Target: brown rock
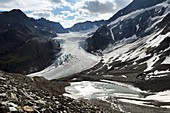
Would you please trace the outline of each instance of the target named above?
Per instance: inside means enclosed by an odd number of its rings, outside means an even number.
[[[34,111],[32,107],[28,106],[24,106],[23,109],[25,111],[29,113],[33,113]]]

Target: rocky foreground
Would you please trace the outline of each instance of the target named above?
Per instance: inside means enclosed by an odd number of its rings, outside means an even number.
[[[21,75],[2,72],[0,70],[0,113],[169,113],[169,109],[165,109],[161,108],[158,106],[152,107],[146,106],[142,106],[118,101],[118,99],[113,97],[108,98],[107,101],[98,100],[94,99],[90,100],[80,99],[75,99],[77,100],[61,95],[65,92],[64,89],[65,85],[66,86],[70,84],[67,82],[62,82],[54,80],[53,81],[49,81],[41,77],[35,77],[31,78],[26,76]]]
[[[96,101],[95,102],[87,100],[81,99],[75,100],[68,97],[65,97],[61,95],[64,91],[64,86],[69,84],[59,82],[51,81],[45,80],[47,79],[37,77],[31,78],[22,75],[12,74],[1,72],[0,73],[0,113],[23,113],[27,112],[28,113],[113,113],[118,113],[120,112],[114,110],[107,106],[102,107],[96,104]],[[101,104],[102,103],[98,102],[97,103]]]

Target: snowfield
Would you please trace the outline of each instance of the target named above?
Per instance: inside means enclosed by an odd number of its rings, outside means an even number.
[[[85,46],[85,40],[87,37],[87,32],[89,33],[89,31],[85,32],[81,33],[73,33],[59,34],[58,37],[54,38],[54,40],[58,40],[60,41],[62,50],[61,49],[61,54],[52,65],[41,71],[36,73],[30,74],[27,76],[42,76],[49,80],[54,79],[56,79],[68,76],[85,70],[90,68],[97,64],[100,60],[100,57],[98,56],[93,55],[87,52],[83,49]],[[95,30],[94,28],[92,31]]]
[[[131,43],[129,43],[130,40],[134,40],[136,38],[134,38],[135,36],[130,37],[127,39],[122,40],[116,44],[112,46],[111,45],[103,51],[103,61],[104,65],[106,65],[110,64],[114,61],[119,61],[123,62],[131,60],[135,61],[134,62],[134,63],[139,60],[147,57],[151,55],[149,54],[147,54],[147,48],[155,47],[160,45],[160,44],[166,37],[170,36],[170,32],[164,35],[159,35],[161,31],[158,32],[142,38],[137,39],[135,42]],[[146,61],[141,63],[145,63],[147,64],[147,68],[143,71],[148,71],[152,69],[154,64],[159,60],[160,56],[160,54],[153,54],[155,55]],[[161,63],[164,64],[170,64],[170,59],[169,57],[165,57],[167,58]],[[165,49],[164,51],[166,51]],[[142,45],[144,46],[141,46]],[[136,60],[133,60],[134,59]]]

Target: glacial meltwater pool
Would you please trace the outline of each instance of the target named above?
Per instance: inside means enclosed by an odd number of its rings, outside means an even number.
[[[94,98],[105,99],[108,97],[112,96],[119,97],[140,97],[140,95],[141,95],[139,91],[135,90],[136,89],[132,86],[124,85],[122,85],[111,83],[101,82],[85,81],[81,81],[83,82],[72,82],[71,85],[66,87],[65,89],[67,93],[68,94],[64,94],[65,96],[69,96],[73,98],[81,98],[90,99]]]

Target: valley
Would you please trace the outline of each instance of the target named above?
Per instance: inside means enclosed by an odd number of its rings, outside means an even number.
[[[81,98],[88,99],[99,99],[107,102],[112,105],[114,109],[122,110],[127,112],[128,110],[133,113],[138,113],[139,111],[143,113],[150,110],[153,111],[163,113],[169,108],[169,92],[167,84],[166,86],[165,78],[168,85],[169,75],[169,71],[160,71],[156,70],[152,72],[153,74],[142,79],[138,78],[142,71],[147,72],[146,68],[147,69],[152,69],[151,62],[153,66],[155,62],[151,61],[150,66],[146,64],[145,68],[142,68],[135,63],[132,63],[134,68],[128,71],[130,67],[125,66],[117,64],[118,67],[114,66],[114,62],[120,63],[126,61],[127,59],[130,60],[137,58],[134,62],[138,60],[143,59],[147,55],[143,55],[145,50],[145,49],[142,52],[142,48],[147,48],[147,47],[155,45],[159,45],[169,34],[161,36],[157,39],[154,37],[160,32],[153,34],[141,39],[131,38],[122,41],[117,43],[116,45],[110,46],[103,51],[100,55],[96,54],[96,55],[86,52],[87,45],[85,41],[88,37],[88,35],[96,29],[90,30],[85,32],[69,33],[59,35],[53,39],[59,41],[62,49],[59,58],[58,56],[53,64],[47,68],[39,72],[28,75],[29,76],[40,76],[44,77],[49,80],[59,81],[63,81],[70,84],[70,86],[66,86],[65,89],[66,93],[62,95],[77,99]],[[126,103],[130,103],[131,109],[125,107]],[[137,112],[133,112],[135,106],[138,106]],[[138,109],[145,107],[146,111],[141,111]],[[130,51],[134,54],[128,54],[129,50],[136,50],[134,51]],[[149,62],[150,61],[143,61],[143,64]],[[161,40],[157,43],[154,43],[156,40]],[[140,45],[147,45],[146,47],[142,46],[137,46]],[[147,44],[143,44],[146,42],[152,45]],[[157,109],[158,105],[160,109]]]
[[[133,0],[130,4],[118,11],[107,20],[102,20],[88,21],[76,23],[71,28],[65,28],[58,22],[53,22],[43,17],[36,19],[26,15],[44,15],[26,11],[22,12],[19,8],[8,11],[0,12],[0,100],[0,113],[56,113],[144,113],[170,113],[170,23],[170,0]],[[92,11],[90,16],[99,15],[103,15],[107,12],[102,12],[106,9],[105,3],[110,5],[114,1],[101,2],[100,0],[84,2],[84,6],[81,11],[87,10],[82,15],[88,15]],[[62,15],[49,9],[49,15],[51,20],[59,16],[58,20],[71,24],[75,21],[68,20],[73,18],[78,19],[84,19],[76,17],[83,12],[76,13],[71,15],[68,11],[59,11]],[[96,8],[91,6],[90,3],[94,4],[97,3],[97,6],[102,8],[101,13],[97,12],[99,9],[88,10],[88,8]],[[59,20],[65,18],[66,20]]]
[[[78,73],[91,68],[97,64],[100,60],[100,56],[96,56],[85,51],[85,49],[87,45],[85,41],[86,38],[88,37],[86,33],[90,33],[88,31],[87,32],[81,33],[73,33],[59,34],[58,37],[52,39],[55,40],[56,40],[60,42],[62,48],[59,54],[53,64],[45,69],[39,72],[28,75],[29,76],[40,76],[44,77],[49,80],[62,78],[73,74]],[[92,31],[96,29],[95,27],[95,29],[91,29]]]

